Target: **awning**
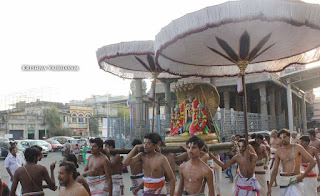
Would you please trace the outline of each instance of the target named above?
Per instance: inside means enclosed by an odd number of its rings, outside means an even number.
[[[316,66],[311,68],[310,68],[293,72],[282,76],[280,76],[280,80],[285,81],[283,82],[288,83],[286,82],[289,78],[290,82],[289,83],[302,90],[305,91],[311,90],[311,89],[320,87],[320,66]]]

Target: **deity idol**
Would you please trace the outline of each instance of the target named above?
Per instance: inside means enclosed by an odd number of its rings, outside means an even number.
[[[170,130],[171,134],[168,136],[178,135],[183,132],[183,124],[181,122],[180,112],[180,108],[175,108],[174,112],[176,112],[172,115],[171,122],[171,132]]]
[[[201,134],[206,134],[211,133],[209,121],[208,122],[206,111],[204,110],[204,106],[202,104],[198,104],[197,108],[198,110],[196,116],[196,121],[195,119],[190,127],[190,135]]]

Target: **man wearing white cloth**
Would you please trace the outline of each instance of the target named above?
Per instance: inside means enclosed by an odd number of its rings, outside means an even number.
[[[9,175],[9,179],[8,184],[9,189],[11,190],[12,186],[12,183],[15,172],[19,167],[23,166],[24,162],[23,158],[21,156],[18,152],[18,149],[15,144],[11,144],[10,149],[10,154],[6,157],[4,165]],[[21,185],[19,184],[17,188],[16,193],[17,195],[21,195]]]
[[[300,143],[309,154],[316,160],[318,167],[314,167],[307,175],[306,178],[303,179],[304,185],[304,194],[305,196],[310,195],[317,195],[317,169],[319,172],[320,168],[319,163],[319,158],[317,155],[317,149],[313,147],[309,146],[310,140],[309,136],[308,136],[305,135],[300,137]],[[307,168],[308,164],[304,158],[302,158],[301,171],[303,173],[304,173],[306,168]]]
[[[234,196],[258,196],[260,195],[259,190],[260,190],[260,186],[258,182],[254,177],[255,168],[257,159],[257,156],[254,151],[249,150],[248,146],[245,140],[241,138],[238,142],[238,145],[240,153],[239,153],[234,156],[233,156],[231,160],[224,164],[219,160],[211,153],[210,154],[210,158],[212,158],[218,165],[224,169],[236,163],[238,163],[239,169],[240,171],[238,180],[235,189],[233,193]]]
[[[122,173],[122,166],[123,166],[120,154],[110,154],[110,161],[111,171],[113,186],[113,196],[117,196],[124,195],[124,189]],[[115,141],[113,140],[106,140],[105,143],[106,150],[110,150],[115,148]]]
[[[282,147],[277,150],[275,154],[275,161],[274,168],[272,172],[270,183],[268,187],[268,196],[271,196],[272,187],[271,186],[274,182],[276,178],[278,171],[280,161],[282,165],[282,170],[280,173],[279,186],[280,184],[280,196],[303,196],[303,185],[302,181],[307,175],[315,165],[316,163],[312,157],[301,145],[295,144],[290,144],[290,133],[288,129],[283,129],[278,133],[282,143]],[[310,163],[305,170],[306,173],[300,174],[300,168],[302,160],[302,156],[306,162],[306,163]]]
[[[110,161],[109,161],[108,157],[101,153],[101,151],[103,147],[103,141],[99,138],[93,138],[95,139],[90,139],[91,149],[91,154],[88,159],[84,171],[83,176],[86,177],[90,190],[92,196],[112,196],[113,191],[113,187],[111,175]]]
[[[265,137],[261,134],[257,134],[254,142],[252,142],[252,146],[255,150],[258,157],[256,164],[255,171],[255,175],[257,180],[258,180],[260,187],[261,185],[260,194],[262,195],[266,195],[268,190],[267,185],[268,176],[267,178],[268,160],[269,158],[266,146],[263,144],[264,138]]]

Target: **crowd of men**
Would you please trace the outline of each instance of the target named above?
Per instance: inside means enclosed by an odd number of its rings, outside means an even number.
[[[161,153],[161,146],[165,145],[158,133],[150,133],[145,135],[143,143],[137,139],[132,142],[133,148],[124,160],[119,154],[111,154],[110,150],[115,149],[115,140],[109,140],[103,141],[99,138],[90,139],[91,154],[88,158],[82,175],[77,171],[78,165],[77,157],[73,154],[67,153],[60,164],[58,174],[59,186],[56,185],[54,174],[56,162],[50,164],[50,175],[47,168],[38,163],[42,158],[42,149],[38,146],[27,148],[23,156],[19,153],[15,145],[11,145],[10,152],[5,161],[5,166],[9,174],[10,179],[8,185],[0,179],[0,190],[4,196],[9,195],[13,196],[17,195],[32,196],[44,195],[43,189],[48,188],[52,190],[58,190],[61,196],[77,195],[81,196],[94,195],[98,196],[109,195],[129,195],[130,193],[124,194],[124,186],[122,176],[123,166],[129,166],[131,174],[130,178],[131,182],[130,192],[134,195],[201,195],[222,195],[221,184],[222,170],[226,168],[226,173],[235,186],[233,193],[236,196],[272,195],[272,186],[280,186],[280,196],[295,195],[316,195],[318,184],[320,143],[315,130],[309,130],[307,135],[299,135],[286,129],[271,131],[271,138],[269,144],[261,134],[252,134],[248,143],[238,135],[233,137],[238,147],[228,160],[224,154],[219,154],[225,158],[220,159],[219,155],[209,152],[203,140],[196,136],[192,136],[185,145],[186,152],[177,155],[173,153]],[[175,165],[179,165],[179,178],[175,174]],[[236,176],[233,180],[232,169],[236,165]],[[230,169],[231,176],[227,173]],[[178,184],[175,178],[179,179]]]

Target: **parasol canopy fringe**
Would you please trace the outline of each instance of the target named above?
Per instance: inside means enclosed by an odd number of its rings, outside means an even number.
[[[138,54],[153,54],[154,52],[154,41],[150,40],[146,41],[141,41],[123,42],[104,46],[98,49],[96,53],[99,62],[103,59],[121,55],[122,54],[133,54],[131,53]]]
[[[235,76],[239,75],[240,71],[236,65],[222,66],[197,66],[185,64],[185,66],[181,66],[181,64],[165,58],[161,58],[160,64],[163,69],[165,65],[170,68],[165,71],[172,74],[176,74],[182,77],[194,76],[209,77],[218,77],[231,76]],[[265,72],[276,72],[284,70],[288,66],[295,64],[306,64],[318,61],[320,60],[320,47],[305,53],[288,58],[279,60],[259,63],[252,63],[247,66],[246,70],[246,74],[249,74]]]
[[[156,36],[155,51],[157,51],[169,42],[176,39],[175,35],[182,35],[191,30],[196,30],[200,27],[205,27],[209,24],[221,25],[225,21],[233,22],[242,21],[247,19],[258,18],[262,16],[271,20],[280,20],[290,22],[296,24],[294,25],[307,26],[313,28],[319,29],[320,14],[319,12],[320,6],[317,6],[298,1],[272,0],[243,0],[241,1],[229,2],[214,6],[208,7],[203,9],[186,15],[178,19],[174,20],[159,32]]]

